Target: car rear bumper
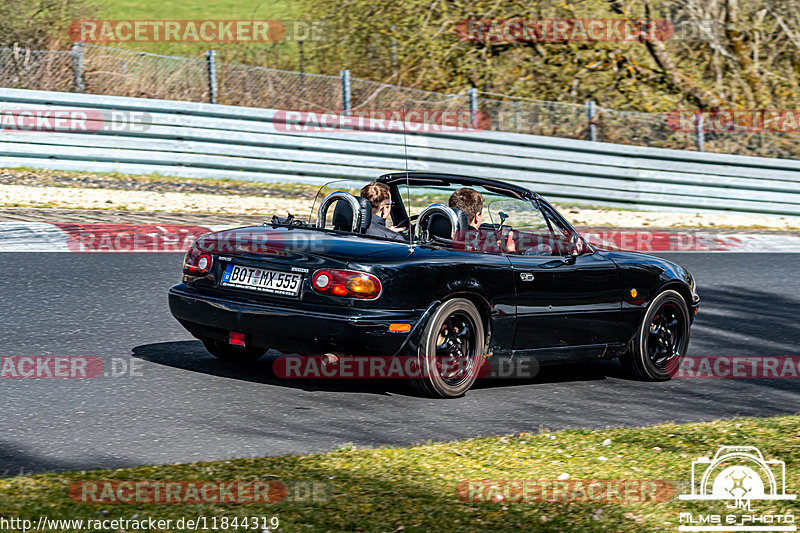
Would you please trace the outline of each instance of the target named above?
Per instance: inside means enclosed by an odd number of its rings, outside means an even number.
[[[331,352],[352,355],[372,355],[381,356],[403,354],[415,349],[414,339],[419,337],[427,311],[370,310],[350,307],[332,308],[323,312],[303,310],[299,301],[296,308],[250,303],[201,294],[184,284],[179,284],[169,290],[169,306],[172,314],[194,337],[216,339],[227,342],[230,331],[246,333],[246,344],[264,348],[273,348],[285,353],[299,353],[303,355],[317,355]],[[412,324],[409,332],[389,332],[389,325],[394,323]]]

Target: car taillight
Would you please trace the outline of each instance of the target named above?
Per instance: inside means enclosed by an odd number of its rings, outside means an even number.
[[[329,269],[322,269],[315,272],[312,277],[311,287],[318,293],[344,297],[364,299],[374,299],[380,295],[382,288],[379,280],[373,275],[361,272]]]
[[[204,275],[210,272],[213,264],[213,258],[209,253],[202,252],[193,246],[187,251],[184,260],[183,269],[185,273],[193,275]]]

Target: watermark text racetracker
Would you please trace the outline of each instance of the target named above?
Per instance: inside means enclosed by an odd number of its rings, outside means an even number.
[[[0,379],[86,379],[102,377],[112,378],[133,377],[140,377],[144,375],[142,361],[134,358],[118,357],[103,359],[93,356],[13,356],[5,355],[0,358]]]
[[[266,42],[273,43],[287,40],[298,41],[319,41],[324,39],[324,24],[320,21],[280,20],[211,19],[199,20],[124,20],[76,20],[71,23],[68,30],[72,42],[97,43],[122,42],[189,42],[198,43],[235,42],[239,43],[258,42]]]
[[[701,379],[800,379],[800,356],[691,356],[682,359],[672,378]]]
[[[72,252],[121,253],[142,252],[182,253],[191,248],[203,252],[218,254],[227,254],[241,252],[276,254],[286,253],[285,250],[300,250],[314,252],[325,252],[330,244],[323,234],[313,234],[290,232],[284,235],[267,232],[260,228],[248,230],[212,232],[215,228],[186,224],[132,224],[78,223],[52,223],[66,234],[66,246]]]
[[[483,110],[471,111],[467,109],[435,110],[424,109],[359,109],[355,110],[338,110],[325,112],[297,110],[280,110],[276,112],[272,122],[278,132],[305,133],[320,133],[342,131],[367,132],[385,131],[402,133],[473,132],[489,129],[492,121],[490,115]]]
[[[151,480],[125,480],[117,481],[103,480],[81,481],[72,483],[69,487],[69,498],[76,503],[109,505],[138,504],[276,504],[286,501],[303,502],[324,502],[330,499],[332,488],[329,484],[317,481],[286,481],[274,479],[247,481],[237,480],[208,480],[176,481],[153,479]]]
[[[119,133],[124,132],[141,133],[149,130],[152,122],[150,113],[142,111],[128,111],[108,109],[58,108],[6,108],[0,107],[0,132],[4,133],[15,132],[30,132],[93,133],[104,132]]]
[[[125,224],[83,223],[55,223],[53,224],[66,234],[66,244],[68,249],[73,252],[157,252],[174,253],[185,252],[197,238],[211,230],[207,227],[192,225]]]
[[[800,130],[800,109],[717,109],[715,110],[678,110],[668,113],[665,118],[667,126],[675,132],[694,133],[700,131],[708,133],[762,133],[767,132],[774,133],[797,134]]]
[[[647,42],[665,41],[673,35],[674,29],[669,21],[661,19],[540,19],[511,18],[509,19],[465,19],[456,24],[455,33],[461,40],[497,42]]]
[[[461,20],[455,24],[454,32],[460,40],[487,42],[584,42],[593,43],[608,42],[627,43],[676,41],[689,42],[713,42],[725,33],[728,28],[726,22],[712,19],[673,20],[661,19],[589,18],[560,19],[550,18],[536,19],[528,18],[482,19],[473,18]]]
[[[560,480],[463,480],[458,483],[456,493],[458,499],[464,502],[475,503],[499,502],[508,503],[573,502],[605,502],[622,503],[665,502],[670,500],[676,492],[672,482],[664,480],[604,480],[600,479],[586,480]]]
[[[487,358],[480,367],[475,367],[468,361],[461,359],[448,359],[438,360],[434,363],[425,362],[414,356],[340,356],[332,354],[321,356],[298,356],[290,355],[278,357],[273,363],[272,370],[278,378],[286,379],[416,379],[433,375],[448,375],[453,376],[473,374],[480,379],[529,379],[538,375],[540,367],[537,360],[533,358],[517,358],[513,360]],[[403,333],[412,330],[412,324],[396,324],[405,328],[392,329],[392,333]]]

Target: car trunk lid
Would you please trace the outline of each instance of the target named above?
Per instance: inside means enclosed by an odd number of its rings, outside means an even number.
[[[205,291],[221,294],[238,299],[252,301],[298,301],[328,305],[351,305],[353,300],[316,293],[310,288],[310,277],[318,269],[345,269],[351,261],[380,252],[390,246],[403,244],[360,237],[355,235],[345,235],[310,229],[264,226],[254,226],[222,231],[202,236],[194,245],[201,251],[214,255],[215,267],[207,279],[197,280],[195,286]],[[280,286],[247,287],[251,280],[269,276],[280,282]],[[247,279],[240,279],[242,268],[247,269]],[[295,279],[299,285],[295,287]]]

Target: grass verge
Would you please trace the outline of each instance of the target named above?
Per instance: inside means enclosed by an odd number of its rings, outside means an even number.
[[[674,486],[676,495],[688,490],[692,461],[700,456],[712,456],[720,445],[758,446],[766,459],[779,459],[786,463],[786,485],[788,493],[796,493],[800,484],[800,415],[769,418],[751,418],[679,425],[667,424],[651,427],[530,433],[446,443],[428,443],[407,448],[386,447],[365,449],[346,446],[324,454],[264,458],[86,472],[51,473],[0,480],[0,517],[21,517],[37,521],[40,516],[62,519],[157,518],[278,516],[281,531],[378,531],[397,532],[503,531],[520,530],[550,532],[677,531],[680,511],[729,513],[721,502],[683,502],[674,495],[665,502],[623,501],[464,502],[457,495],[458,483],[467,480],[559,480],[633,480],[666,481]],[[255,481],[280,478],[289,488],[287,499],[274,505],[232,504],[86,504],[73,502],[67,493],[71,483],[106,480],[233,481]],[[797,501],[753,501],[753,511],[764,512],[797,510]],[[314,483],[316,497],[302,497],[294,488]],[[78,531],[64,527],[59,531]]]

